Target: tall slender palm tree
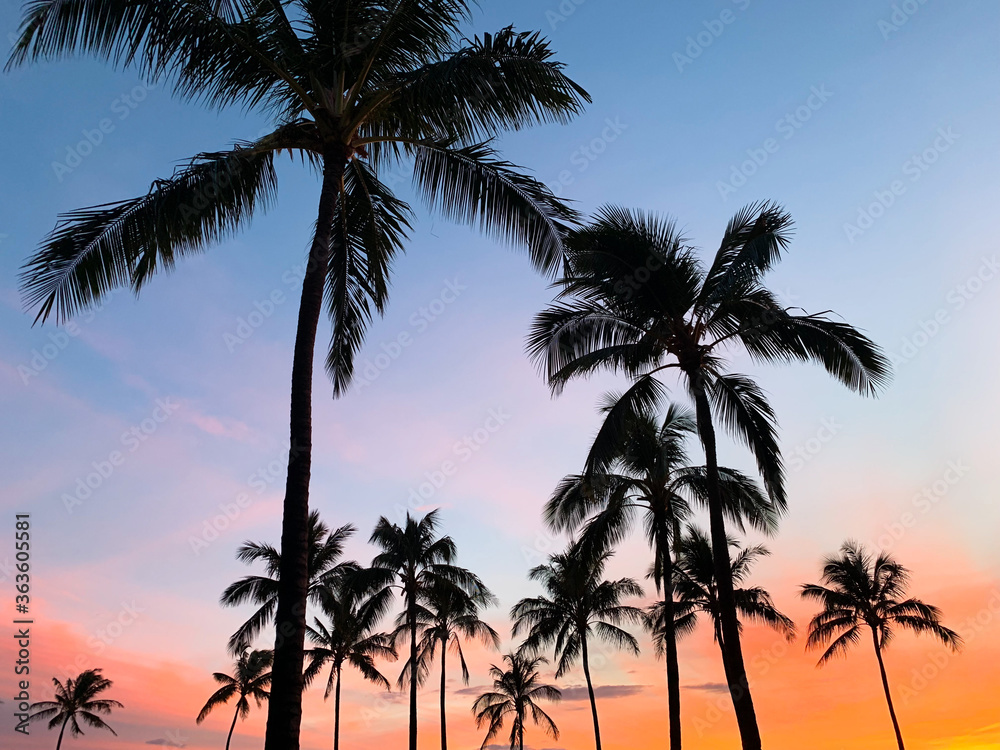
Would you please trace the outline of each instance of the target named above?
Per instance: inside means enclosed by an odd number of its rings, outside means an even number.
[[[496,597],[484,586],[471,593],[446,581],[436,581],[419,596],[416,617],[421,634],[418,650],[418,674],[429,674],[430,664],[440,649],[440,725],[442,750],[447,750],[446,691],[446,657],[449,649],[459,658],[463,684],[469,684],[469,672],[462,647],[462,639],[477,639],[484,645],[498,650],[500,645],[500,635],[487,623],[480,619],[481,608],[499,603]],[[403,635],[408,629],[404,612],[400,617],[398,634]]]
[[[369,540],[381,550],[373,559],[372,567],[384,574],[383,585],[374,596],[379,597],[390,597],[397,592],[404,598],[401,628],[396,632],[408,636],[409,655],[399,684],[409,684],[409,750],[417,750],[417,691],[420,680],[418,635],[420,627],[419,612],[421,600],[434,585],[449,585],[457,587],[471,596],[482,596],[486,588],[476,575],[453,564],[457,553],[454,541],[449,536],[437,537],[438,513],[435,509],[418,520],[408,513],[402,527],[381,516]]]
[[[397,659],[397,655],[390,633],[374,632],[386,611],[385,600],[367,596],[364,570],[344,577],[328,587],[322,599],[323,611],[329,622],[329,626],[318,618],[314,618],[314,626],[309,628],[308,635],[314,647],[307,651],[309,662],[305,675],[307,686],[329,664],[330,670],[324,694],[325,700],[334,692],[334,750],[339,750],[340,716],[342,673],[344,666],[354,667],[366,680],[389,689],[391,685],[374,663],[377,658]]]
[[[670,613],[664,601],[654,603],[647,611],[647,627],[653,635],[654,645],[658,654],[664,654],[668,617],[673,616],[674,630],[678,636],[690,632],[696,627],[699,614],[704,614],[711,620],[714,636],[724,660],[724,647],[715,571],[710,539],[705,532],[690,525],[677,544],[678,559],[674,574],[674,589],[678,597]],[[742,625],[744,620],[769,626],[790,640],[795,638],[795,627],[793,621],[777,609],[769,593],[761,587],[743,587],[756,561],[771,553],[762,545],[741,548],[737,540],[731,539],[729,544],[736,552],[732,557],[731,567],[734,584],[734,596]]]
[[[91,669],[81,673],[75,678],[68,678],[64,684],[57,678],[53,678],[55,693],[53,700],[39,701],[31,704],[30,721],[49,719],[47,729],[60,728],[56,746],[56,750],[60,749],[65,730],[68,725],[73,737],[84,735],[79,721],[93,728],[104,729],[117,736],[115,731],[100,717],[110,715],[114,708],[123,708],[122,704],[116,700],[97,698],[99,694],[111,688],[114,683],[101,675],[102,669]]]
[[[583,527],[582,541],[604,550],[621,542],[635,524],[637,514],[641,512],[645,534],[653,555],[652,579],[663,597],[664,627],[661,632],[666,662],[671,750],[681,750],[680,680],[673,611],[674,561],[671,546],[676,545],[682,519],[689,515],[693,503],[705,505],[705,468],[689,466],[685,443],[695,432],[694,418],[686,411],[672,404],[661,420],[652,409],[641,409],[629,415],[625,429],[615,436],[616,442],[599,439],[593,446],[587,462],[590,472],[565,477],[545,507],[544,514],[547,523],[553,530],[574,532]],[[740,526],[745,520],[758,529],[771,532],[776,526],[777,512],[755,482],[736,470],[719,468],[725,513]],[[608,412],[620,401],[617,394],[610,394],[602,410]]]
[[[818,601],[824,609],[810,621],[806,648],[826,647],[817,665],[822,666],[835,656],[842,655],[859,642],[866,627],[870,632],[890,716],[899,750],[904,750],[902,735],[892,701],[883,655],[884,650],[894,636],[895,627],[933,636],[955,651],[959,649],[963,641],[957,633],[941,624],[942,610],[914,598],[904,598],[910,578],[909,571],[885,552],[872,553],[856,542],[848,541],[840,548],[840,555],[825,558],[821,580],[823,585],[803,584],[800,594],[805,598]]]
[[[514,637],[525,632],[526,637],[519,651],[535,655],[552,645],[557,661],[556,679],[564,675],[579,658],[582,664],[591,706],[597,750],[602,748],[596,701],[590,669],[590,647],[594,638],[638,655],[638,641],[620,625],[643,622],[643,610],[621,603],[624,598],[641,596],[643,592],[638,583],[632,579],[604,580],[603,575],[605,566],[612,553],[608,550],[600,551],[577,542],[564,553],[550,556],[549,562],[531,569],[528,577],[542,584],[545,595],[520,600],[511,610]]]
[[[673,221],[616,207],[604,207],[589,226],[569,232],[557,300],[535,318],[528,341],[529,352],[540,364],[553,392],[558,393],[572,379],[607,370],[623,373],[633,381],[615,408],[610,410],[597,438],[612,437],[623,429],[623,416],[638,406],[654,405],[664,396],[666,386],[656,377],[673,369],[695,406],[696,424],[706,458],[706,490],[726,652],[727,676],[744,750],[760,750],[761,741],[740,643],[717,458],[716,422],[750,447],[771,500],[779,509],[785,505],[783,470],[774,413],[763,391],[751,378],[728,371],[728,358],[739,348],[759,362],[815,361],[847,386],[863,394],[875,394],[887,381],[889,363],[874,343],[851,326],[822,314],[809,315],[783,305],[764,285],[764,276],[780,259],[790,240],[791,218],[775,203],[749,205],[730,220],[717,253],[706,269]]]
[[[274,620],[279,598],[282,554],[270,544],[247,541],[238,550],[236,558],[249,565],[261,560],[265,567],[265,575],[248,575],[229,585],[220,597],[222,606],[233,607],[249,602],[259,606],[250,618],[230,637],[229,651],[236,656],[244,651],[267,624]],[[326,592],[332,587],[336,588],[344,576],[356,570],[359,566],[355,562],[342,560],[345,542],[355,533],[356,528],[349,524],[332,531],[320,518],[318,511],[313,510],[309,513],[307,566],[308,576],[307,599],[314,604],[321,604]]]
[[[561,691],[551,685],[541,683],[537,666],[547,663],[546,658],[539,656],[530,657],[520,653],[509,653],[502,657],[507,668],[491,664],[490,674],[493,678],[493,691],[481,694],[474,703],[473,711],[478,729],[488,723],[488,729],[480,750],[485,750],[489,742],[499,733],[508,717],[512,717],[510,737],[510,750],[524,750],[525,723],[529,713],[532,721],[554,739],[559,739],[559,731],[553,720],[537,703],[541,700],[556,702],[561,700]]]
[[[404,245],[412,214],[380,177],[404,160],[413,161],[416,189],[433,209],[526,247],[536,268],[553,273],[561,259],[561,229],[576,216],[543,185],[500,157],[491,145],[494,135],[544,122],[565,122],[580,112],[589,95],[564,74],[545,38],[508,28],[468,40],[460,32],[474,5],[466,0],[36,0],[28,3],[8,67],[82,52],[137,72],[151,82],[170,82],[179,96],[217,107],[237,106],[268,116],[275,125],[269,134],[226,150],[199,153],[167,179],[157,180],[144,196],[67,213],[24,268],[23,291],[38,320],[67,318],[97,302],[113,288],[128,286],[138,293],[155,274],[241,228],[278,196],[274,159],[281,151],[299,157],[322,176],[315,228],[303,279],[292,365],[289,460],[281,535],[283,553],[276,621],[289,624],[290,634],[275,636],[274,699],[269,704],[266,750],[298,748],[306,620],[308,495],[312,449],[312,380],[315,343],[324,300],[333,325],[326,363],[335,396],[346,392],[370,318],[386,306],[392,261]]]
[[[233,675],[217,672],[212,674],[215,681],[222,685],[208,700],[197,716],[196,723],[201,724],[216,707],[226,704],[233,698],[237,698],[234,716],[227,736],[226,750],[229,750],[231,740],[238,718],[246,719],[250,712],[251,708],[248,698],[253,698],[259,708],[269,696],[268,688],[273,678],[270,669],[273,662],[273,652],[269,650],[253,650],[245,649],[237,658]]]

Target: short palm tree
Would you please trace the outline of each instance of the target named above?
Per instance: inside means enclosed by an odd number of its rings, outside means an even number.
[[[226,704],[233,698],[237,698],[234,716],[227,736],[226,750],[229,750],[231,740],[238,718],[246,719],[250,712],[251,708],[248,698],[253,698],[259,708],[269,696],[268,688],[272,678],[270,668],[273,662],[273,652],[269,650],[253,650],[245,649],[236,660],[233,675],[217,672],[212,674],[215,681],[222,685],[208,700],[197,716],[196,723],[201,724],[216,707]]]
[[[220,603],[228,608],[251,602],[259,607],[230,638],[229,649],[235,655],[243,652],[267,624],[274,620],[279,598],[281,567],[281,552],[271,544],[247,541],[238,549],[237,559],[249,565],[261,560],[265,567],[265,574],[245,576],[227,587],[220,598]],[[337,584],[347,574],[357,569],[357,562],[342,560],[345,543],[356,530],[350,523],[332,531],[320,518],[318,511],[312,510],[309,515],[308,528],[308,600],[314,604],[321,604],[326,591]]]
[[[674,631],[680,636],[695,629],[700,614],[707,615],[712,625],[715,639],[724,655],[724,645],[713,556],[708,535],[700,529],[689,526],[678,543],[678,559],[674,574],[674,589],[678,598],[673,607]],[[736,551],[732,558],[732,577],[735,585],[734,594],[742,626],[744,621],[767,625],[792,641],[795,636],[795,627],[793,621],[777,609],[769,593],[761,587],[743,587],[756,561],[771,553],[762,545],[741,548],[736,540],[730,540],[730,546]],[[663,654],[668,611],[663,601],[651,605],[647,612],[647,626],[652,634],[657,653]]]
[[[41,701],[31,704],[30,721],[48,720],[48,730],[60,726],[56,750],[60,749],[66,727],[70,726],[71,736],[80,736],[84,734],[80,721],[93,728],[104,729],[117,736],[114,731],[100,716],[109,716],[114,708],[123,708],[122,704],[116,700],[97,698],[99,694],[111,688],[114,683],[101,675],[101,669],[91,669],[81,673],[75,678],[68,678],[64,684],[57,678],[53,678],[55,693],[53,700]]]
[[[481,608],[499,603],[496,597],[484,586],[471,594],[447,581],[436,581],[419,597],[416,617],[421,634],[418,657],[419,673],[426,674],[436,654],[440,652],[440,725],[442,750],[447,750],[446,691],[446,654],[450,649],[459,659],[463,684],[469,684],[469,672],[462,647],[462,639],[478,640],[485,646],[500,649],[500,636],[494,629],[480,618]],[[405,612],[400,617],[398,634],[402,635],[408,631]]]
[[[559,731],[553,720],[538,704],[539,700],[557,701],[561,700],[561,692],[555,687],[541,682],[537,666],[547,663],[546,658],[539,656],[530,657],[522,653],[510,653],[503,656],[505,667],[491,665],[490,674],[493,678],[493,691],[481,694],[474,703],[473,711],[478,729],[487,724],[488,729],[480,750],[485,750],[489,742],[499,733],[508,717],[512,717],[511,728],[509,737],[511,750],[524,750],[525,722],[529,715],[535,725],[541,725],[546,733],[554,739],[559,739]]]
[[[392,260],[403,249],[412,214],[381,179],[401,162],[413,161],[416,189],[432,208],[526,247],[536,268],[552,273],[560,263],[562,226],[576,216],[541,184],[501,158],[491,145],[494,136],[541,122],[565,122],[580,112],[589,95],[566,76],[543,37],[509,28],[469,40],[460,31],[474,5],[464,0],[36,0],[26,3],[20,33],[7,67],[81,52],[136,71],[150,81],[170,82],[179,96],[217,107],[237,106],[264,115],[274,123],[270,133],[227,150],[199,153],[167,179],[157,180],[144,196],[67,213],[24,268],[23,291],[40,319],[70,317],[118,287],[143,288],[157,272],[233,233],[275,202],[278,191],[274,161],[282,152],[299,158],[321,176],[314,235],[304,273],[291,373],[290,453],[282,522],[282,576],[276,616],[291,631],[275,640],[275,699],[269,704],[266,750],[298,749],[306,617],[308,496],[312,449],[312,377],[315,344],[324,301],[333,324],[326,362],[336,396],[346,391],[371,317],[386,306]]]
[[[760,736],[740,643],[718,466],[716,426],[717,422],[750,447],[771,500],[780,509],[785,503],[782,460],[776,434],[775,415],[763,391],[751,378],[728,371],[728,359],[739,348],[759,362],[815,361],[850,388],[864,394],[875,394],[887,381],[889,363],[874,343],[850,326],[823,314],[808,314],[783,306],[764,285],[764,276],[780,259],[790,240],[791,218],[781,207],[768,203],[745,207],[728,223],[719,250],[706,268],[672,221],[617,207],[604,207],[589,226],[569,232],[557,300],[535,318],[528,342],[529,351],[540,364],[553,391],[559,393],[568,381],[604,370],[620,372],[634,381],[607,416],[602,432],[612,434],[622,429],[623,415],[662,400],[666,386],[656,377],[673,369],[695,406],[696,424],[706,458],[706,490],[731,694],[744,750],[761,750]]]
[[[593,640],[600,640],[638,655],[639,647],[635,637],[619,626],[643,622],[643,612],[638,608],[622,604],[623,598],[642,596],[642,588],[632,579],[604,580],[603,575],[605,566],[612,553],[588,548],[578,542],[563,553],[550,556],[549,562],[531,569],[529,578],[540,582],[545,592],[542,596],[522,599],[511,610],[514,637],[524,632],[526,637],[519,651],[526,654],[539,654],[548,647],[553,647],[557,661],[556,679],[564,675],[579,658],[582,664],[591,706],[597,750],[602,748],[597,708],[590,668],[589,653]]]
[[[884,691],[899,750],[904,750],[903,740],[894,708],[882,653],[894,635],[895,627],[933,636],[955,651],[962,645],[962,639],[957,633],[941,624],[942,610],[914,598],[904,598],[909,580],[909,571],[885,552],[872,553],[856,542],[848,541],[841,547],[839,555],[825,558],[821,584],[804,584],[801,589],[802,597],[820,602],[824,609],[810,621],[806,647],[813,648],[827,646],[819,661],[820,667],[835,656],[843,655],[860,640],[866,627],[870,632]]]
[[[334,692],[334,750],[339,750],[342,669],[347,665],[359,671],[366,680],[389,689],[390,684],[374,663],[377,658],[396,659],[397,655],[390,634],[374,631],[385,613],[384,601],[367,597],[363,571],[346,576],[328,588],[322,599],[322,607],[329,624],[315,618],[313,627],[309,628],[308,635],[314,647],[306,652],[309,662],[305,675],[307,685],[329,664],[330,669],[324,694],[325,700]]]
[[[372,568],[385,574],[382,583],[374,597],[389,598],[398,592],[403,597],[403,610],[400,627],[397,632],[401,637],[408,638],[408,658],[399,684],[409,684],[409,750],[417,750],[417,692],[420,679],[420,662],[418,636],[420,628],[419,612],[421,601],[435,585],[449,585],[457,587],[471,596],[483,596],[487,590],[479,578],[469,571],[453,564],[457,553],[454,541],[449,536],[437,537],[438,513],[435,509],[418,520],[408,513],[402,527],[383,517],[379,519],[369,541],[381,550],[372,561]]]
[[[663,597],[664,623],[672,624],[674,562],[671,546],[676,545],[681,521],[689,515],[692,504],[705,505],[705,468],[689,465],[685,442],[696,432],[693,417],[686,411],[672,404],[662,419],[651,409],[642,409],[630,415],[623,430],[613,436],[599,434],[587,460],[588,472],[565,477],[545,507],[544,514],[547,523],[553,530],[574,532],[583,527],[582,541],[604,550],[621,542],[635,524],[637,514],[641,513],[645,534],[653,555],[652,579]],[[741,527],[745,520],[762,531],[774,531],[778,513],[755,482],[736,470],[719,468],[726,515]],[[673,627],[664,627],[661,632],[666,662],[671,750],[681,750],[680,681],[676,639]],[[619,399],[611,393],[602,410],[613,410]]]

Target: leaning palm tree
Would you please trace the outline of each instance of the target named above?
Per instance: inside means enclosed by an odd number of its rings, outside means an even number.
[[[480,618],[481,608],[499,603],[496,597],[484,586],[471,593],[447,581],[438,580],[419,596],[416,617],[421,634],[418,656],[418,674],[426,675],[435,656],[440,650],[440,726],[442,750],[447,750],[446,693],[446,657],[449,649],[458,657],[463,683],[469,685],[469,672],[462,647],[462,639],[476,639],[485,646],[500,649],[500,636],[494,629]],[[400,617],[397,633],[401,636],[408,631],[405,612]]]
[[[541,725],[546,733],[554,739],[559,739],[559,731],[553,720],[538,704],[539,700],[557,701],[561,700],[561,691],[551,685],[541,683],[537,667],[548,662],[541,656],[529,657],[521,653],[510,653],[503,656],[507,669],[491,664],[490,675],[494,678],[493,691],[481,694],[476,700],[472,708],[478,729],[488,723],[488,731],[479,750],[485,750],[488,744],[501,730],[507,717],[512,717],[510,737],[510,750],[524,750],[525,723],[529,713],[532,721],[537,725]]]
[[[660,605],[665,611],[661,636],[666,663],[671,750],[681,749],[680,680],[673,611],[674,561],[671,547],[677,545],[681,521],[689,515],[693,504],[705,505],[705,468],[690,466],[685,444],[695,431],[694,418],[686,411],[672,404],[661,420],[652,409],[641,409],[628,416],[627,424],[614,443],[597,441],[593,446],[587,463],[591,472],[565,477],[546,505],[543,516],[553,530],[574,532],[583,527],[582,542],[604,550],[621,542],[635,524],[637,514],[641,513],[645,534],[653,555],[652,577],[663,598]],[[719,468],[725,514],[742,528],[744,521],[767,533],[776,529],[777,512],[755,482],[736,470]],[[619,398],[611,393],[602,409],[606,412],[614,408]]]
[[[647,611],[647,627],[653,635],[654,645],[658,654],[663,654],[669,616],[673,615],[673,629],[679,636],[695,630],[700,613],[706,615],[712,624],[714,637],[724,658],[725,653],[713,556],[708,535],[697,527],[689,526],[677,545],[678,559],[674,574],[674,583],[677,599],[670,614],[664,601],[656,602]],[[730,545],[736,552],[733,556],[731,566],[735,601],[741,620],[741,631],[743,620],[771,627],[790,641],[795,638],[795,627],[793,621],[777,609],[769,593],[760,586],[743,587],[756,561],[771,553],[762,544],[741,548],[736,540],[730,539]]]
[[[839,555],[825,558],[821,584],[803,584],[800,594],[805,598],[815,600],[822,604],[823,610],[811,620],[806,645],[808,649],[827,646],[817,665],[822,666],[835,656],[843,655],[860,640],[865,628],[870,630],[888,708],[899,750],[904,750],[903,740],[892,701],[882,653],[894,635],[895,627],[933,636],[955,651],[962,645],[962,639],[957,633],[941,624],[941,610],[914,598],[904,598],[909,580],[909,571],[885,552],[871,553],[855,541],[848,541],[841,547]]]
[[[71,736],[80,736],[84,734],[80,721],[93,728],[104,729],[117,736],[113,729],[100,717],[110,715],[114,708],[123,708],[122,704],[116,700],[96,698],[99,694],[111,688],[114,683],[101,675],[101,669],[91,669],[81,673],[75,678],[68,678],[64,684],[57,678],[53,678],[55,693],[53,700],[39,701],[31,704],[30,721],[43,720],[48,719],[48,730],[60,726],[56,750],[60,749],[66,727],[70,726]]]
[[[213,679],[222,685],[208,700],[197,716],[196,723],[201,724],[216,707],[226,704],[235,696],[237,700],[234,715],[227,737],[226,750],[229,750],[231,740],[238,718],[246,719],[250,712],[251,708],[248,698],[253,698],[259,708],[269,696],[268,688],[272,678],[270,668],[273,662],[273,652],[269,650],[254,650],[244,649],[235,662],[234,676],[219,672],[213,673]]]
[[[264,543],[247,541],[237,550],[237,559],[248,564],[263,561],[266,575],[248,575],[228,586],[220,597],[222,606],[233,607],[249,602],[258,605],[258,609],[237,630],[229,640],[229,651],[235,655],[241,654],[252,642],[262,629],[274,619],[279,599],[282,554],[274,546]],[[356,530],[354,526],[349,524],[331,531],[321,519],[318,512],[314,510],[309,513],[307,536],[308,600],[314,604],[321,604],[326,591],[358,567],[356,562],[342,560],[345,543]]]
[[[549,562],[531,569],[529,578],[540,582],[546,594],[542,596],[522,599],[511,610],[514,637],[525,632],[526,637],[519,651],[528,654],[538,654],[547,647],[554,647],[557,662],[556,679],[564,675],[579,658],[582,664],[590,700],[597,750],[602,747],[596,702],[589,662],[589,654],[592,641],[597,639],[637,655],[639,651],[637,640],[620,625],[642,623],[644,613],[638,608],[622,604],[623,598],[641,596],[643,592],[638,583],[629,577],[611,581],[603,579],[604,568],[612,553],[607,550],[599,551],[577,542],[564,553],[550,556]]]
[[[553,273],[561,259],[561,230],[576,215],[540,183],[500,157],[491,144],[495,135],[542,122],[565,122],[580,112],[589,95],[566,76],[543,37],[507,28],[469,40],[460,34],[474,4],[462,0],[30,0],[8,67],[82,52],[138,72],[150,82],[170,82],[179,96],[217,107],[237,106],[271,118],[273,131],[227,150],[199,153],[143,196],[67,213],[24,269],[22,289],[38,320],[69,318],[120,286],[139,292],[156,274],[240,229],[278,197],[274,159],[282,152],[299,158],[322,177],[314,233],[303,279],[291,373],[290,454],[283,510],[281,583],[276,618],[288,628],[275,642],[274,698],[269,705],[266,750],[298,748],[306,619],[308,494],[312,451],[312,379],[315,341],[325,300],[333,330],[325,362],[337,396],[351,383],[355,357],[372,316],[386,307],[392,259],[403,249],[412,213],[383,180],[401,163],[412,161],[417,191],[433,209],[526,247],[536,268]]]
[[[417,690],[421,679],[418,637],[420,622],[418,614],[421,601],[435,585],[453,585],[472,597],[483,597],[489,592],[479,578],[469,571],[453,564],[456,557],[455,542],[449,536],[437,537],[438,512],[434,509],[418,521],[408,513],[402,527],[381,516],[369,540],[381,550],[373,559],[372,568],[384,574],[382,585],[374,596],[378,598],[389,598],[398,592],[403,597],[403,611],[397,635],[408,640],[408,658],[399,682],[409,686],[409,749],[417,750]]]
[[[728,371],[729,356],[740,348],[760,362],[816,361],[849,387],[863,394],[875,394],[887,381],[888,361],[871,341],[849,325],[822,314],[809,315],[783,305],[764,285],[764,275],[777,263],[790,240],[791,218],[778,205],[763,203],[745,207],[728,224],[719,250],[706,268],[672,221],[616,207],[603,207],[591,225],[569,233],[557,300],[535,318],[528,342],[529,351],[540,364],[553,392],[559,393],[568,381],[604,370],[621,372],[633,381],[604,421],[596,439],[613,443],[624,428],[623,416],[639,406],[653,406],[664,397],[666,386],[656,377],[673,369],[695,406],[696,424],[705,455],[710,527],[726,650],[727,676],[744,750],[760,750],[760,736],[740,643],[718,466],[716,426],[717,422],[750,447],[769,495],[777,509],[785,505],[783,471],[774,414],[763,391],[751,378]]]
[[[374,632],[386,609],[384,600],[366,596],[364,570],[345,577],[327,589],[323,598],[322,607],[330,625],[317,618],[307,632],[314,647],[307,651],[309,662],[305,675],[307,685],[329,664],[330,669],[324,694],[326,700],[334,692],[334,750],[339,750],[341,690],[343,668],[348,665],[359,671],[366,680],[389,689],[391,685],[374,663],[377,658],[396,659],[397,655],[389,633]]]

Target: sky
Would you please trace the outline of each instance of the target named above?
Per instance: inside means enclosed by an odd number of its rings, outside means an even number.
[[[795,240],[768,282],[785,304],[834,312],[881,343],[896,365],[892,385],[877,399],[858,398],[813,367],[762,368],[737,358],[733,369],[757,376],[777,411],[788,469],[789,511],[753,577],[804,630],[813,609],[796,595],[799,584],[818,580],[821,560],[849,537],[889,550],[912,570],[912,593],[939,606],[967,644],[958,655],[929,640],[900,635],[885,656],[905,739],[916,750],[999,748],[1000,579],[996,377],[1000,356],[992,326],[1000,312],[997,202],[1000,197],[1000,8],[987,0],[848,0],[834,4],[724,0],[697,3],[588,0],[483,2],[468,34],[506,27],[541,30],[594,102],[573,123],[534,128],[502,139],[502,150],[586,214],[610,203],[671,215],[705,254],[714,251],[728,218],[748,202],[767,199],[783,204],[796,220]],[[51,678],[101,666],[125,708],[110,719],[119,737],[91,732],[66,744],[77,748],[221,747],[230,721],[224,708],[197,727],[193,719],[214,688],[210,674],[229,667],[224,643],[248,612],[218,607],[224,586],[250,570],[234,558],[241,541],[278,541],[297,279],[308,245],[319,188],[315,175],[290,161],[279,166],[280,200],[250,228],[156,279],[137,299],[121,291],[65,328],[32,325],[18,292],[18,269],[63,211],[138,195],[184,160],[258,135],[269,123],[239,111],[208,111],[91,60],[73,59],[18,69],[0,77],[0,410],[0,592],[13,610],[14,513],[32,514],[32,692],[36,698]],[[598,399],[623,383],[610,376],[572,384],[554,399],[523,350],[527,326],[553,293],[522,254],[425,211],[400,178],[399,194],[413,200],[419,219],[396,270],[389,309],[372,327],[360,360],[362,381],[338,401],[320,367],[315,382],[312,503],[331,526],[357,526],[347,554],[366,563],[374,552],[365,542],[379,515],[396,521],[407,508],[441,508],[442,528],[457,541],[460,563],[478,573],[502,600],[486,619],[507,636],[509,606],[536,591],[525,573],[566,541],[544,529],[539,510],[560,477],[578,470],[598,423]],[[893,739],[873,653],[864,647],[820,670],[803,644],[748,625],[744,647],[766,748],[885,748]],[[663,747],[667,724],[664,670],[644,635],[640,657],[601,650],[593,668],[607,749]],[[680,643],[684,731],[705,749],[736,747],[737,733],[716,647],[705,625]],[[381,694],[352,674],[345,679],[343,746],[403,746],[406,705],[399,693]],[[453,748],[480,746],[469,708],[500,655],[470,646],[471,685],[449,677],[449,730]],[[530,732],[532,748],[588,748],[593,740],[580,670],[559,680],[567,698],[550,711],[563,732],[558,741]],[[13,735],[14,649],[5,623],[0,674],[4,747],[49,748],[54,736],[34,725],[28,738]],[[302,748],[317,750],[331,745],[332,708],[315,688],[306,694]],[[634,538],[613,559],[608,574],[643,578],[649,554]],[[428,685],[420,699],[421,745],[437,744],[437,688]],[[233,748],[260,746],[266,709],[238,725]],[[0,41],[7,43],[18,24],[17,2],[0,7]],[[726,442],[721,455],[726,464],[751,469],[745,449]],[[446,460],[458,470],[441,482]]]

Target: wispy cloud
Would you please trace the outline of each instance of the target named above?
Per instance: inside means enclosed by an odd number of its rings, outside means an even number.
[[[595,697],[609,699],[633,696],[641,693],[649,686],[639,685],[605,685],[594,687]],[[568,701],[580,701],[589,700],[589,694],[586,686],[570,686],[561,689],[563,700]]]

